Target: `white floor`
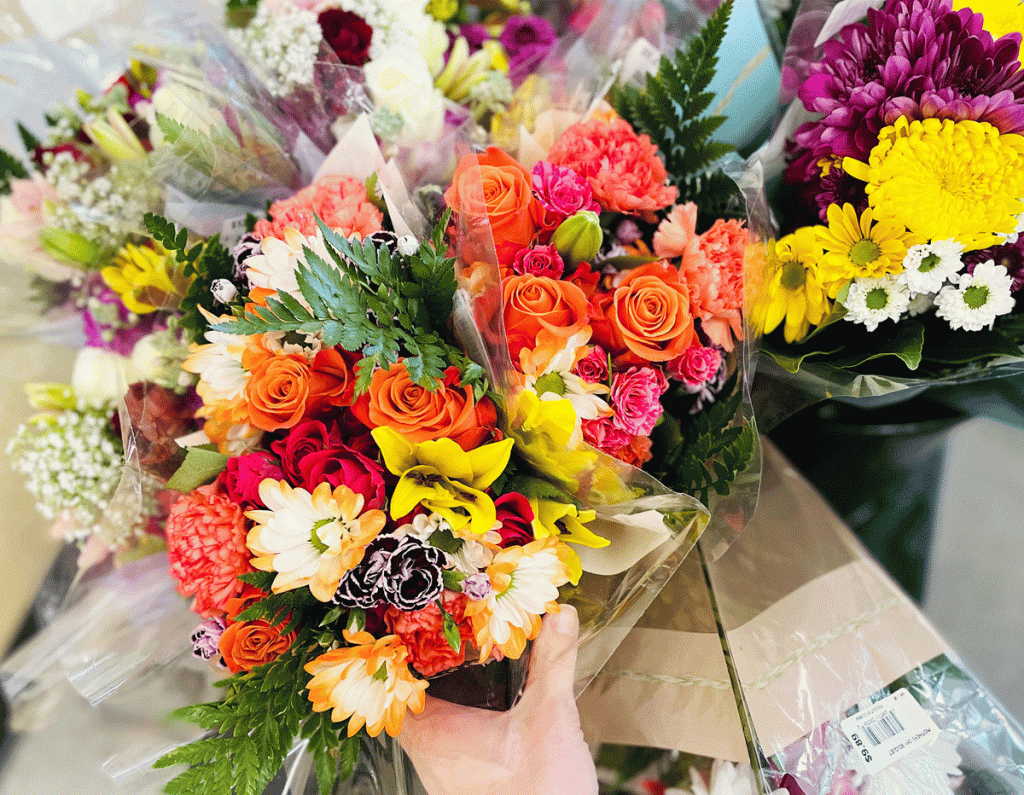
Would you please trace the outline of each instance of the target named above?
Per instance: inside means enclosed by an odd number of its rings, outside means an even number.
[[[987,419],[973,419],[958,426],[950,436],[939,503],[934,546],[924,602],[925,611],[970,668],[984,682],[1011,713],[1024,722],[1024,498],[1024,430]]]

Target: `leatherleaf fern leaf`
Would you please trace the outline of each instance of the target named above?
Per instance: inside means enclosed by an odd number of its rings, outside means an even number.
[[[189,767],[169,782],[164,790],[171,795],[261,795],[284,762],[298,736],[308,741],[307,750],[312,754],[322,795],[329,793],[337,776],[349,776],[360,746],[358,738],[343,738],[344,724],[332,724],[327,715],[314,714],[304,692],[311,677],[304,670],[304,666],[323,651],[313,640],[311,630],[303,629],[289,650],[273,661],[247,672],[238,673],[219,683],[228,692],[222,701],[188,706],[175,711],[174,716],[210,730],[207,736],[169,752],[156,762],[155,767],[164,768],[184,764]]]
[[[445,339],[445,325],[451,313],[455,289],[454,260],[446,256],[442,238],[451,213],[446,210],[429,236],[410,257],[395,253],[386,245],[343,238],[317,219],[330,261],[307,248],[295,274],[304,303],[291,294],[281,293],[267,299],[265,306],[250,306],[244,314],[231,321],[214,326],[215,330],[241,334],[259,334],[278,331],[321,335],[325,346],[341,345],[344,349],[364,354],[357,367],[356,393],[366,392],[374,367],[387,367],[402,358],[412,380],[431,390],[441,384],[447,364],[461,360],[461,352]]]
[[[662,154],[670,180],[680,191],[678,202],[695,201],[706,203],[727,204],[730,193],[736,193],[735,185],[728,179],[711,181],[702,177],[711,165],[733,149],[730,145],[711,138],[725,120],[724,116],[706,114],[715,96],[709,89],[718,61],[718,52],[724,37],[734,0],[725,0],[695,37],[671,58],[663,55],[657,73],[647,76],[643,90],[633,86],[616,87],[609,99],[613,107],[638,133],[647,134]]]

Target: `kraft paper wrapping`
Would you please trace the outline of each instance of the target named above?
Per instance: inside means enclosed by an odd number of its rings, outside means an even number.
[[[920,612],[870,556],[813,489],[766,440],[761,498],[751,523],[723,557],[706,568],[746,703],[747,717],[764,754],[774,754],[910,670],[940,654],[957,657]],[[734,761],[749,760],[740,718],[701,565],[695,557],[679,570],[579,701],[586,735],[590,741],[670,749]]]

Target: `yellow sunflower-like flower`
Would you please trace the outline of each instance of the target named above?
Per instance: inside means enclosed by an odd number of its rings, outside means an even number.
[[[761,268],[753,268],[749,302],[749,320],[757,334],[768,334],[784,323],[784,334],[786,341],[791,343],[804,337],[812,325],[819,325],[831,311],[831,305],[819,271],[819,265],[825,254],[817,236],[818,227],[802,227],[775,242],[769,241],[751,250],[752,262],[761,261]]]
[[[1009,33],[1024,31],[1024,7],[1019,0],[953,0],[952,8],[955,12],[968,7],[973,13],[981,13],[983,17],[983,27],[990,32],[994,38],[998,38]]]
[[[870,206],[859,217],[854,207],[847,203],[840,209],[838,205],[829,205],[827,213],[828,227],[816,227],[818,240],[825,252],[821,261],[820,276],[831,298],[835,298],[840,289],[854,278],[879,278],[887,274],[897,274],[903,271],[902,263],[909,246],[925,241],[916,235],[909,233],[903,224],[887,218],[876,220],[876,214]]]
[[[554,536],[519,546],[508,547],[497,553],[486,571],[493,591],[483,600],[467,602],[464,615],[471,618],[475,643],[480,650],[480,658],[486,661],[495,647],[505,656],[518,659],[524,651],[528,640],[535,639],[540,632],[542,617],[546,612],[558,612],[558,588],[570,581],[570,562],[577,554]]]
[[[182,265],[161,249],[133,245],[128,243],[114,257],[114,265],[101,269],[102,277],[109,287],[119,294],[123,303],[128,310],[137,314],[148,314],[158,310],[176,307],[195,277],[185,276]]]
[[[413,443],[389,426],[381,426],[370,432],[380,448],[387,469],[400,477],[391,498],[391,515],[396,519],[406,515],[419,505],[442,516],[457,535],[466,531],[478,537],[490,530],[496,520],[496,510],[493,500],[484,492],[507,467],[513,444],[511,437],[466,452],[453,440],[446,438]]]
[[[305,666],[306,672],[314,675],[308,686],[308,696],[314,712],[331,711],[331,721],[338,722],[348,719],[347,734],[352,737],[365,725],[368,736],[375,737],[383,730],[391,737],[398,737],[407,709],[417,714],[423,711],[428,682],[413,675],[407,664],[408,651],[396,635],[391,635],[378,639],[365,632],[352,633],[343,631],[345,640],[356,645],[325,652]]]
[[[918,241],[954,238],[969,250],[984,248],[1001,242],[999,235],[1014,233],[1018,216],[1024,209],[1024,135],[1000,134],[997,128],[985,122],[930,119],[909,122],[902,116],[894,125],[884,128],[866,163],[846,158],[842,167],[853,177],[867,183],[865,189],[875,218],[886,219],[905,226],[923,239]]]
[[[363,512],[364,498],[343,485],[332,490],[329,483],[321,483],[311,493],[301,488],[293,488],[288,483],[268,478],[259,484],[259,497],[268,510],[250,510],[245,515],[257,524],[248,532],[246,543],[255,556],[250,563],[259,570],[278,572],[271,587],[274,593],[297,589],[305,585],[320,602],[327,602],[333,598],[342,576],[361,562],[365,548],[383,529],[385,517],[382,511],[374,509]]]

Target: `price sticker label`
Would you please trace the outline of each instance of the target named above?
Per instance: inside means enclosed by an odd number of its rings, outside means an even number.
[[[876,773],[917,749],[933,742],[939,736],[939,729],[908,690],[901,689],[840,722],[840,727],[853,746],[862,770],[868,774]]]

